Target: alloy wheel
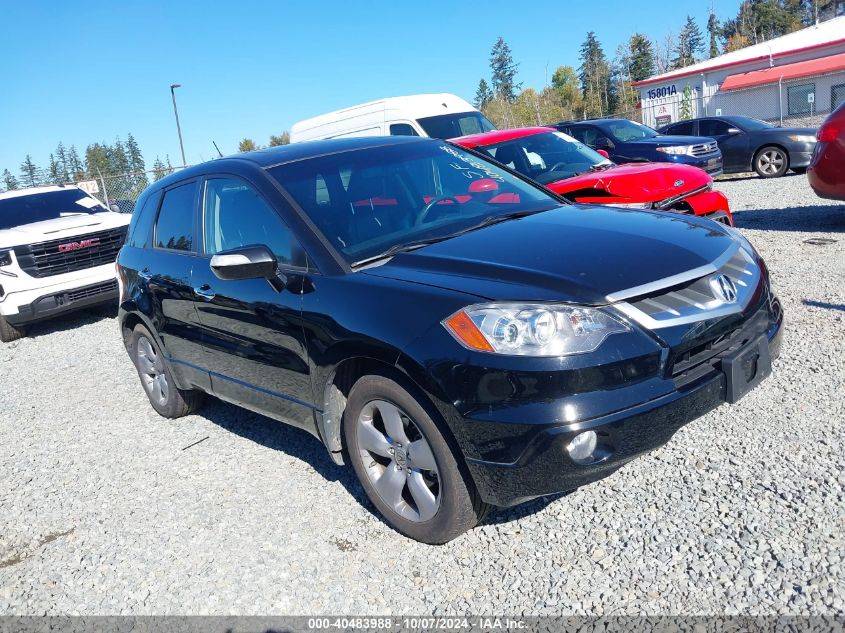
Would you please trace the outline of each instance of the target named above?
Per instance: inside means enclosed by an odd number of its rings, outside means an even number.
[[[166,405],[169,395],[169,387],[163,361],[148,338],[141,336],[137,343],[137,363],[142,383],[149,397],[162,406]]]
[[[428,521],[436,515],[441,503],[441,488],[438,468],[430,445],[409,415],[390,402],[374,399],[363,407],[356,423],[357,447],[368,478],[380,498],[398,514],[407,520],[418,522]]]
[[[785,163],[786,159],[785,155],[781,151],[774,149],[770,149],[759,155],[758,162],[759,168],[764,174],[773,175],[781,171]]]

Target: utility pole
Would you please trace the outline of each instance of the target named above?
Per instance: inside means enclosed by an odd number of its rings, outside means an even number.
[[[170,87],[172,99],[178,134],[182,159],[182,166],[186,167],[186,161],[180,124],[176,102],[175,95],[175,89],[181,87],[181,84],[171,84]]]

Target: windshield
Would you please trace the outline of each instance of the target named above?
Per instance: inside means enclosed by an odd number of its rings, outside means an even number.
[[[273,167],[267,171],[283,186],[348,263],[354,264],[419,241],[444,239],[500,216],[544,210],[559,206],[561,202],[539,188],[525,182],[496,165],[443,142],[422,141],[390,145],[326,155]]]
[[[728,120],[728,123],[734,122],[739,125],[747,131],[759,130],[773,128],[773,125],[764,121],[749,117],[738,116]]]
[[[603,129],[606,129],[617,142],[629,142],[653,138],[659,134],[650,127],[631,121],[623,120],[613,120],[605,123]]]
[[[487,154],[499,162],[544,185],[580,174],[599,166],[611,166],[613,163],[592,149],[561,132],[548,132],[523,137],[493,145],[476,148],[481,152]]]
[[[63,190],[12,196],[4,199],[0,199],[0,230],[37,222],[56,219],[62,217],[97,213],[106,211],[99,201],[78,189],[71,188]]]
[[[446,139],[495,130],[495,126],[478,111],[454,114],[450,114],[421,118],[417,120],[429,137],[442,139]]]

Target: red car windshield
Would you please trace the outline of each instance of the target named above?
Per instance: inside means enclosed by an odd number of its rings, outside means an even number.
[[[538,182],[545,185],[577,175],[594,169],[612,166],[612,162],[591,148],[560,132],[546,132],[514,139],[500,143],[476,148],[480,152]]]

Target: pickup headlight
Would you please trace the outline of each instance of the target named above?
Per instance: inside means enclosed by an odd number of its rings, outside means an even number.
[[[593,308],[543,304],[498,303],[472,306],[459,311],[442,322],[445,328],[464,346],[472,350],[508,355],[525,356],[559,356],[591,352],[598,348],[610,334],[629,332],[630,327],[606,313]]]
[[[692,145],[685,145],[683,146],[671,146],[657,147],[656,151],[670,155],[691,155]]]
[[[789,135],[788,137],[791,141],[796,142],[816,142],[816,135],[800,134],[795,135]]]
[[[0,250],[0,266],[8,266],[12,264],[11,253],[9,250]]]

